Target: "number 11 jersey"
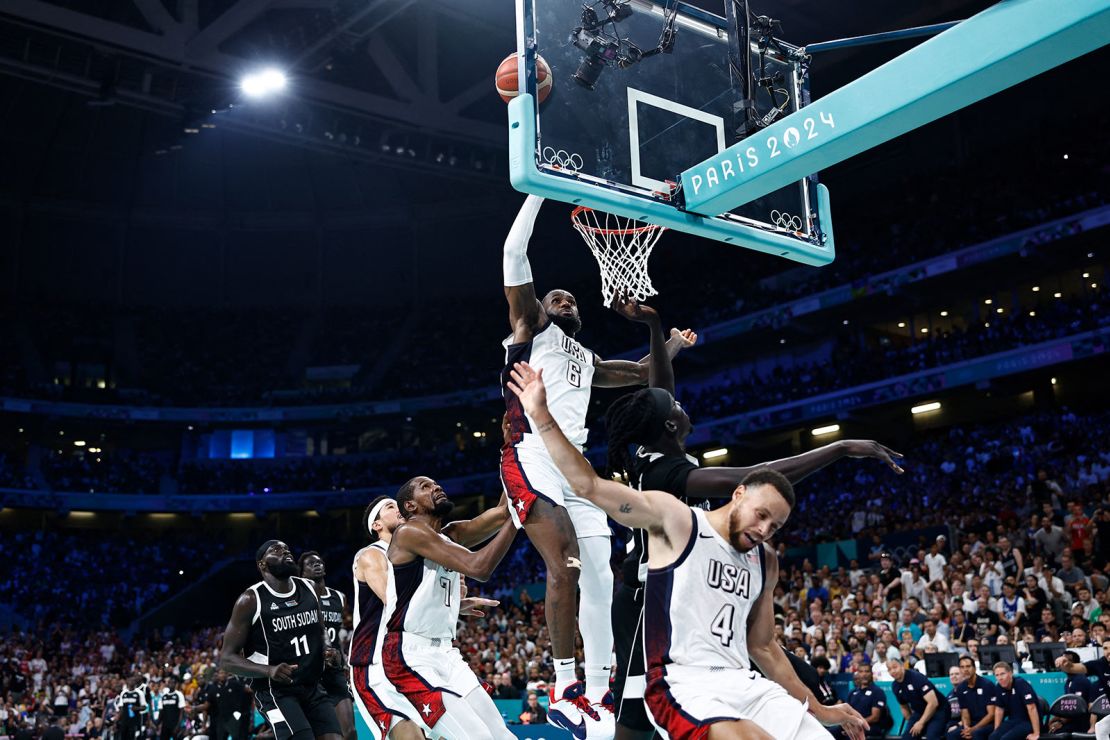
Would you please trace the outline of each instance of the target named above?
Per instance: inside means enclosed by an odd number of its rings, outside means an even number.
[[[311,581],[298,577],[291,577],[292,588],[286,593],[279,593],[262,580],[249,588],[255,593],[256,605],[248,637],[247,658],[252,662],[272,666],[284,663],[297,666],[293,673],[292,684],[279,684],[276,688],[315,686],[320,682],[324,667],[325,634],[320,612],[320,603]],[[256,692],[269,686],[268,679],[254,678],[251,683]]]

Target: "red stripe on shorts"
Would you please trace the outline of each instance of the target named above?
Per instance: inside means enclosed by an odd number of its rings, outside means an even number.
[[[709,723],[703,724],[683,711],[681,707],[671,694],[662,669],[649,669],[644,697],[644,701],[656,723],[665,731],[672,740],[703,740],[708,737]]]
[[[352,666],[356,691],[363,705],[366,709],[374,722],[380,729],[383,737],[388,733],[395,713],[383,706],[377,695],[369,686],[367,666]]]
[[[434,727],[445,712],[442,691],[429,683],[404,661],[401,635],[396,632],[388,632],[382,645],[382,661],[386,676],[395,689],[407,699],[419,714],[422,721],[430,727]]]
[[[529,483],[520,462],[516,448],[510,444],[502,448],[501,463],[501,471],[502,481],[511,505],[516,513],[521,524],[525,524],[532,507],[539,496]]]

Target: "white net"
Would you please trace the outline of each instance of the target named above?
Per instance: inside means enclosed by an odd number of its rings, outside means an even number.
[[[652,250],[665,228],[657,225],[643,224],[631,219],[584,207],[577,207],[571,214],[572,225],[583,237],[599,265],[602,283],[602,294],[604,305],[610,306],[616,296],[623,296],[640,301],[657,294],[648,273],[648,263]]]

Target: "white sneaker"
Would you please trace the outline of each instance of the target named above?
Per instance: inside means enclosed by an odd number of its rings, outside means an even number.
[[[576,740],[587,740],[587,721],[596,724],[601,721],[601,717],[584,695],[585,688],[583,682],[577,682],[569,685],[557,700],[554,694],[554,688],[549,690],[549,704],[547,712],[547,723],[571,733]],[[600,735],[590,736],[612,738],[615,731],[615,723],[610,723],[610,732],[608,736]]]
[[[586,730],[586,737],[590,740],[613,740],[615,733],[615,723],[614,700],[612,692],[606,692],[601,702],[591,703],[591,707],[597,715],[596,720],[584,715]]]

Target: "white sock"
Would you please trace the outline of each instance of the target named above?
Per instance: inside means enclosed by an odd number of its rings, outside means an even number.
[[[565,689],[577,681],[575,660],[573,657],[564,659],[554,659],[555,673],[555,681],[554,696],[556,700],[561,698]]]
[[[611,608],[613,596],[613,576],[610,566],[611,544],[609,536],[591,536],[578,539],[582,568],[579,580],[581,595],[579,610],[579,629],[582,634],[586,683],[586,695],[591,703],[599,703],[609,689],[612,655],[614,641],[611,618]]]
[[[585,669],[586,685],[586,689],[585,693],[588,700],[592,703],[600,703],[604,697],[605,693],[610,690],[611,667],[605,667],[597,668],[587,665]]]

